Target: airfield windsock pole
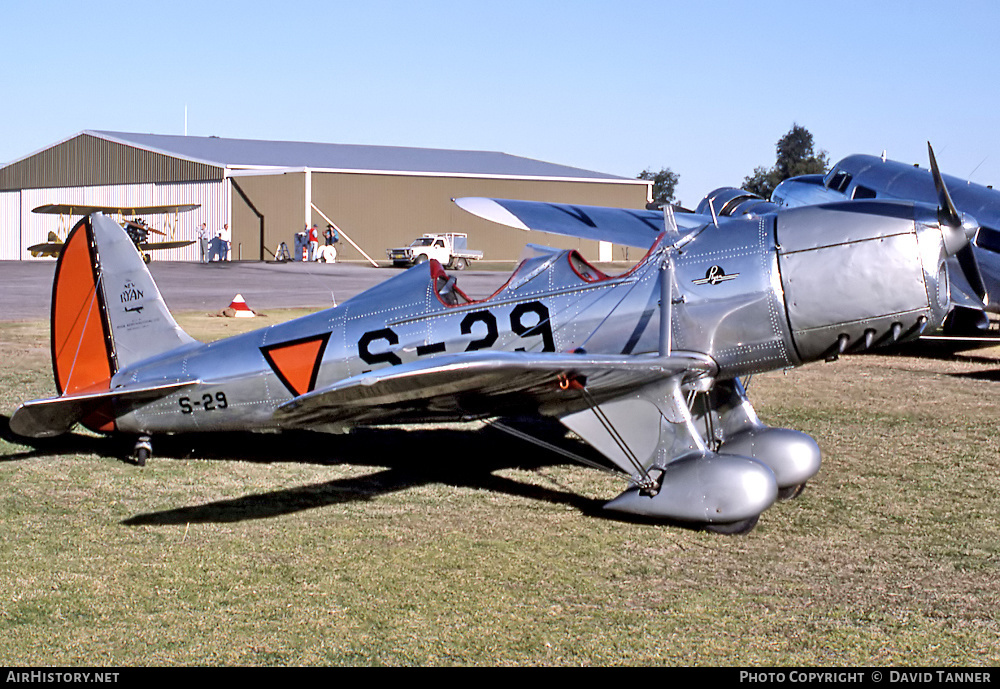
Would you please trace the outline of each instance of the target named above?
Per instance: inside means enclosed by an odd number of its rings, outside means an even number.
[[[310,206],[318,213],[337,231],[339,235],[343,237],[355,248],[375,267],[379,267],[377,262],[374,260],[359,246],[323,212],[314,204],[310,203]]]

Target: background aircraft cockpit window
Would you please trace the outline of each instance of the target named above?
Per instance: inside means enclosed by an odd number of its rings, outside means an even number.
[[[852,174],[839,170],[833,170],[827,180],[827,187],[833,191],[842,192],[846,190],[852,179]]]
[[[876,198],[877,195],[875,190],[859,184],[855,188],[851,199],[869,199]]]

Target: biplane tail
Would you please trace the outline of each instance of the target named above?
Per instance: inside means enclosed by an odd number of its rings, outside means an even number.
[[[94,214],[82,219],[68,235],[56,267],[51,310],[51,350],[56,388],[61,397],[48,402],[49,413],[59,417],[58,408],[75,409],[72,415],[94,430],[113,430],[112,415],[102,410],[101,397],[125,391],[110,392],[112,377],[120,370],[136,362],[195,341],[180,328],[169,312],[141,256],[123,229],[106,215]],[[50,418],[42,426],[62,427],[69,419]],[[86,398],[91,401],[83,406],[68,403]],[[67,404],[52,404],[63,400]]]

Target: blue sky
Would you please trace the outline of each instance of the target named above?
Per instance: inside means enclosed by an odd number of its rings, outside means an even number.
[[[508,0],[501,2],[452,1],[258,2],[60,2],[9,0],[3,6],[0,45],[3,73],[0,163],[12,161],[85,129],[182,134],[186,107],[190,135],[493,150],[632,177],[645,168],[670,167],[681,176],[678,197],[690,206],[716,186],[737,185],[758,166],[773,165],[775,142],[796,122],[808,128],[833,161],[852,153],[873,153],[926,166],[926,141],[931,139],[945,172],[1000,186],[1000,91],[996,87],[1000,2],[701,2]]]

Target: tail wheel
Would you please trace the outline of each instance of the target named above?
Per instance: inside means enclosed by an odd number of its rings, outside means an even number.
[[[152,456],[151,438],[148,436],[140,436],[134,447],[133,454],[133,458],[136,464],[141,467],[146,465],[147,461]]]
[[[468,265],[468,260],[462,257],[459,257],[454,260],[454,269],[458,271],[464,270]]]

